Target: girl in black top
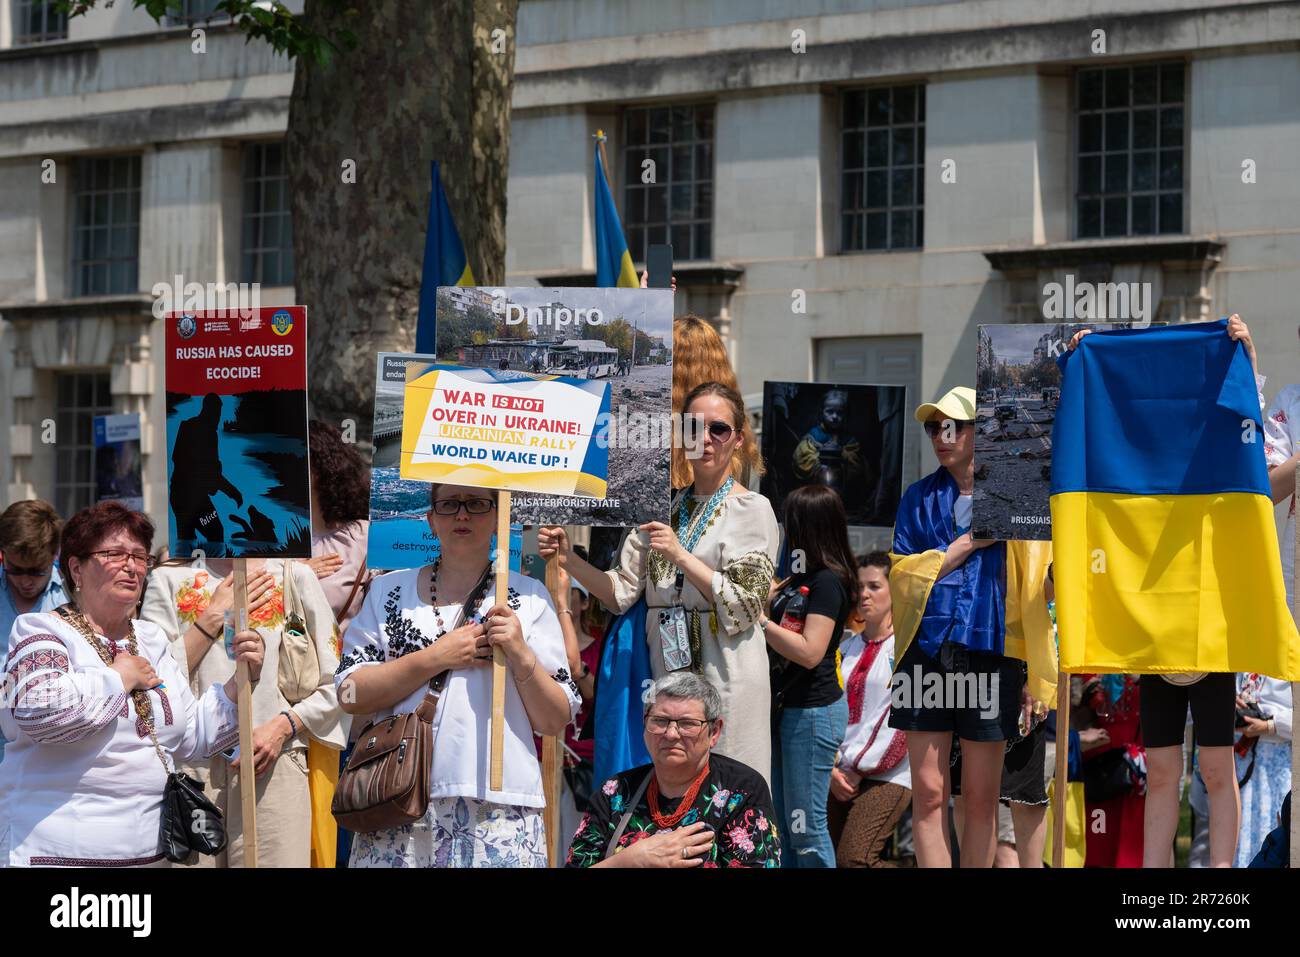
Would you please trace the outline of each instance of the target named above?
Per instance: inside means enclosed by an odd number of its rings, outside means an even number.
[[[857,604],[860,589],[848,540],[846,515],[839,494],[824,485],[807,485],[794,490],[783,504],[786,545],[794,575],[771,588],[770,615],[760,621],[772,657],[773,731],[772,793],[782,829],[784,867],[835,867],[835,855],[827,824],[826,811],[831,773],[847,724],[847,709],[837,668],[839,641],[850,613]],[[804,585],[807,589],[801,630],[781,626],[782,618]]]

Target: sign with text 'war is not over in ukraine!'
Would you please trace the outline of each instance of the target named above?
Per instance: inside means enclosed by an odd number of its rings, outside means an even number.
[[[608,449],[596,432],[609,413],[609,386],[604,381],[435,364],[410,363],[407,370],[400,473],[403,478],[470,486],[525,491],[547,495],[604,498],[607,487]]]
[[[209,557],[310,558],[310,478],[307,433],[306,307],[288,307],[171,313],[164,317],[170,550],[176,558],[200,553]]]

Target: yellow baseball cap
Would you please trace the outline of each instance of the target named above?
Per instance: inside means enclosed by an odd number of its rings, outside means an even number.
[[[917,408],[915,415],[916,421],[925,422],[936,412],[947,418],[959,421],[974,421],[976,417],[976,392],[970,387],[957,387],[950,390],[936,402],[923,404]]]

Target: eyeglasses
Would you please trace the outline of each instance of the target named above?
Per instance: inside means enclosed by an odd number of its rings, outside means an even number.
[[[458,514],[462,508],[470,515],[481,515],[492,511],[496,506],[496,502],[489,498],[472,498],[464,500],[448,499],[442,499],[434,502],[432,508],[436,514],[444,516],[453,516]]]
[[[143,566],[146,572],[150,571],[158,565],[158,560],[147,553],[134,552],[118,549],[110,549],[89,553],[93,556],[102,556],[105,565],[114,568],[123,566],[129,561],[138,566]]]
[[[948,419],[941,422],[928,422],[924,423],[924,428],[927,435],[933,438],[946,428],[947,423],[951,422],[959,429],[964,429],[973,427],[974,423],[969,421],[957,420]]]
[[[11,565],[7,561],[3,563],[4,570],[9,577],[20,577],[37,578],[42,577],[51,573],[51,568],[24,568]]]
[[[705,720],[690,718],[682,718],[674,719],[659,715],[652,715],[647,717],[646,724],[651,733],[658,735],[666,734],[670,726],[675,724],[680,734],[684,737],[692,737],[698,734],[709,722]]]

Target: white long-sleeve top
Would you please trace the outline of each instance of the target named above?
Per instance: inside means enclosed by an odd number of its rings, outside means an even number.
[[[868,780],[899,784],[911,788],[910,766],[906,748],[906,734],[888,727],[891,693],[891,679],[894,663],[894,638],[893,634],[869,645],[859,633],[843,640],[841,646],[841,671],[851,706],[857,694],[861,695],[861,712],[857,722],[850,718],[837,762],[837,766],[855,771]],[[857,691],[849,686],[855,670],[869,650],[872,655],[864,681]]]
[[[84,636],[51,612],[20,615],[9,636],[4,667],[7,696],[0,723],[10,741],[0,772],[0,866],[131,866],[159,861],[160,812],[167,773],[118,673],[107,666]],[[157,626],[137,619],[134,624],[138,653],[153,665],[164,685],[148,692],[158,741],[173,763],[209,756],[238,742],[237,709],[219,684],[213,684],[196,700],[173,658],[166,637]]]
[[[1277,743],[1288,743],[1292,740],[1293,716],[1292,685],[1288,682],[1254,673],[1238,673],[1238,694],[1256,700],[1260,709],[1273,720],[1276,734],[1267,734],[1259,736],[1261,741]]]

